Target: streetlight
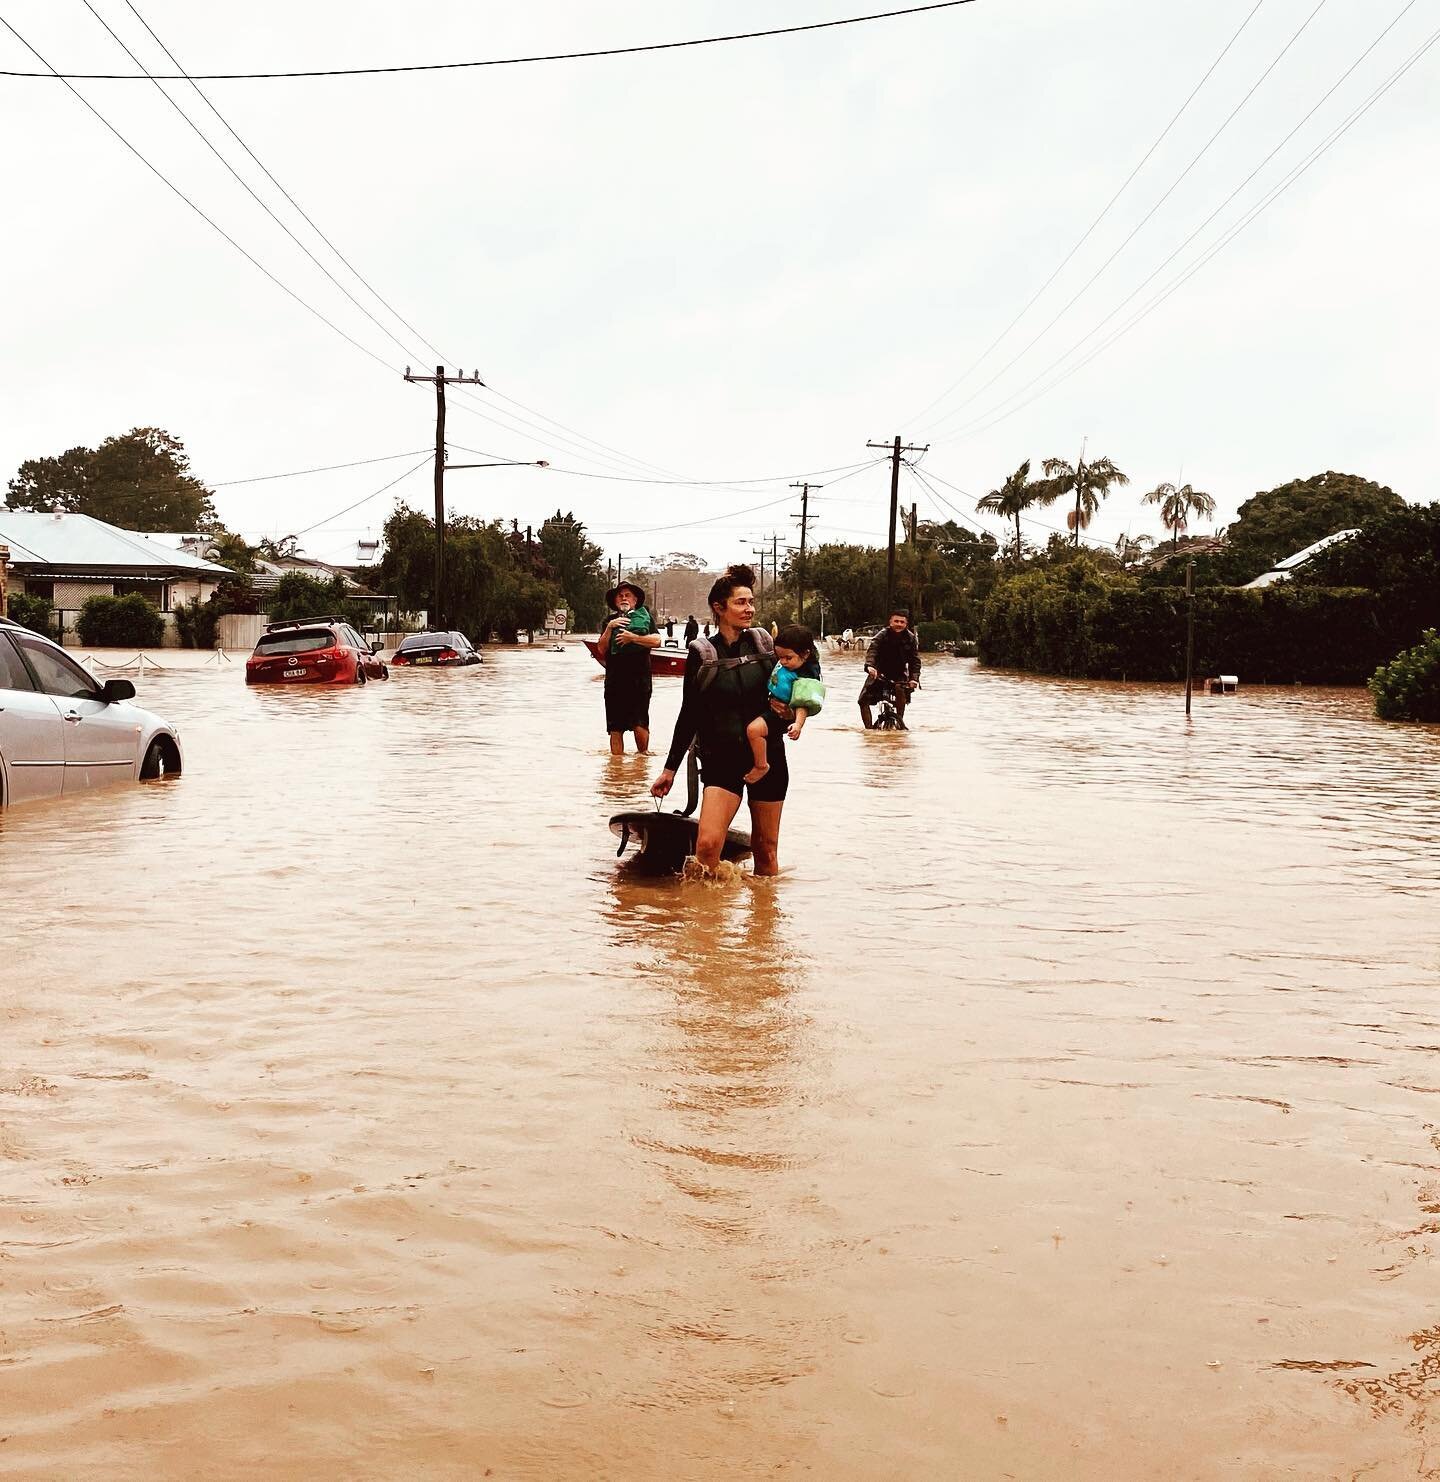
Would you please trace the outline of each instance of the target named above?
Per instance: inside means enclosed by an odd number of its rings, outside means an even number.
[[[446,525],[444,517],[443,488],[443,473],[455,469],[485,468],[502,466],[549,467],[549,460],[497,460],[488,462],[464,464],[450,464],[447,457],[439,466],[437,473],[437,518],[435,524],[435,602],[436,612],[431,621],[431,628],[443,628],[445,621],[444,587],[445,579],[445,559],[444,548]]]

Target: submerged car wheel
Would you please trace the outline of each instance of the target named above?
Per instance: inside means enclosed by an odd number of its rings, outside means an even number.
[[[167,737],[156,737],[147,748],[142,764],[140,774],[141,780],[160,780],[178,775],[180,771],[179,757],[173,743]]]
[[[364,685],[367,681],[367,676],[363,664],[357,661],[355,678],[354,682],[358,685]]]

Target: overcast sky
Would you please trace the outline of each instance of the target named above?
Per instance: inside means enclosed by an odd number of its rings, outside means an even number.
[[[901,494],[932,519],[965,512],[1024,458],[1108,454],[1132,477],[1091,529],[1096,539],[1160,529],[1141,492],[1182,478],[1217,498],[1222,525],[1254,491],[1331,468],[1368,475],[1414,500],[1435,498],[1438,44],[1236,240],[1111,347],[1049,390],[1049,382],[1120,328],[1301,163],[1440,27],[1440,0],[1412,0],[1388,34],[1200,235],[1109,321],[1105,320],[1249,176],[1403,9],[1405,1],[1251,0],[977,0],[946,10],[813,33],[639,56],[393,76],[204,83],[209,100],[326,235],[418,334],[396,321],[319,242],[183,81],[170,90],[288,225],[401,342],[396,344],[342,296],[223,169],[148,80],[74,84],[122,135],[281,281],[379,358],[368,357],[275,286],[176,196],[59,82],[0,77],[5,183],[0,468],[149,424],[182,438],[227,524],[251,537],[300,531],[311,554],[343,560],[401,496],[427,506],[429,467],[337,516],[416,464],[433,443],[433,394],[400,378],[446,357],[538,414],[482,391],[451,395],[451,461],[480,461],[462,446],[557,467],[456,471],[446,482],[453,510],[532,521],[572,508],[612,555],[694,550],[719,563],[794,525],[788,480],[819,469],[814,539],[883,539],[889,471],[862,467],[868,439],[933,443]],[[418,8],[371,0],[246,0],[244,6],[134,0],[187,72],[267,71],[449,61],[637,44],[816,21],[885,7],[852,0],[533,0],[522,6],[434,1]],[[4,0],[0,13],[60,71],[135,70],[81,0]],[[1253,11],[1227,55],[1085,244],[998,346],[970,370],[1072,248]],[[172,70],[125,0],[90,0],[151,69]],[[560,469],[615,476],[768,481],[717,489],[605,481]],[[414,451],[408,459],[266,483],[232,481]],[[0,28],[0,68],[39,66]],[[1031,342],[1119,247],[1116,258],[1032,347]],[[1253,94],[1177,186],[1178,179],[1253,86]]]

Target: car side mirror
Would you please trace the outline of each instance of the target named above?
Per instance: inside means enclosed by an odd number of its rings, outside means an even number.
[[[383,641],[377,641],[370,645],[370,651],[372,655],[380,655],[384,650],[384,645]]]
[[[111,679],[106,681],[101,688],[100,698],[105,705],[134,698],[136,693],[133,683],[124,679]]]

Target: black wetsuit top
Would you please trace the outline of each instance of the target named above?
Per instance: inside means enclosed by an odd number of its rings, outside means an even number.
[[[745,726],[768,709],[768,682],[775,661],[760,652],[752,635],[742,631],[734,644],[727,644],[718,631],[709,637],[719,659],[748,657],[751,661],[728,669],[723,663],[702,693],[697,679],[704,660],[693,644],[687,654],[682,705],[665,765],[667,770],[676,771],[694,739],[706,783],[738,793],[744,791],[739,779],[754,765]],[[774,733],[766,747],[771,772],[751,789],[752,801],[783,800],[788,779],[782,733]]]

